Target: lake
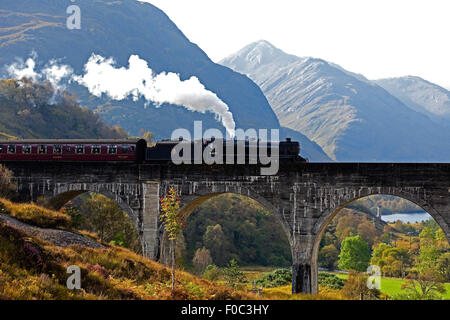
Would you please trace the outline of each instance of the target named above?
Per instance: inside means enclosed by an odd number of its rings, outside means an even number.
[[[397,213],[390,215],[382,215],[382,220],[388,222],[394,222],[398,220],[399,220],[406,223],[407,222],[414,223],[429,220],[433,218],[427,213],[425,212],[418,212],[416,213]]]

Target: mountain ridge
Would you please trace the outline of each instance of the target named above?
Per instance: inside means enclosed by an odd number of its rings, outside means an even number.
[[[424,115],[411,109],[383,88],[359,75],[349,72],[322,59],[300,57],[291,62],[293,56],[286,54],[289,58],[273,61],[264,58],[266,43],[256,42],[247,46],[220,62],[236,71],[246,74],[260,86],[278,117],[281,125],[303,133],[311,140],[319,144],[322,148],[334,161],[357,161],[370,162],[374,161],[401,162],[415,161],[420,162],[446,161],[450,160],[449,143],[442,141],[442,135],[448,135],[448,130],[436,124]],[[263,62],[255,65],[254,60]]]
[[[424,114],[442,125],[450,126],[450,91],[441,86],[438,85],[417,76],[408,75],[403,77],[395,77],[375,80],[374,82],[385,89],[391,94],[396,97],[413,110]]]

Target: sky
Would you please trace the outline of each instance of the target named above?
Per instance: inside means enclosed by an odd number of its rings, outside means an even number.
[[[303,57],[310,56],[336,63],[350,71],[362,74],[370,79],[415,75],[450,89],[450,0],[225,0],[144,0],[162,9],[190,40],[204,50],[213,61],[217,62],[247,45],[258,40],[267,40],[285,52]]]

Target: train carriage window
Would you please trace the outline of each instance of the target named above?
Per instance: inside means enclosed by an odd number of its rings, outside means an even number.
[[[60,145],[55,145],[53,148],[53,153],[56,154],[62,154],[62,146]]]
[[[100,154],[101,152],[101,146],[95,145],[96,146],[92,146],[91,151],[92,154]]]
[[[7,149],[7,153],[10,154],[15,154],[16,152],[16,146],[14,145],[9,145]]]
[[[76,146],[75,149],[75,153],[78,154],[84,154],[84,146]]]
[[[124,145],[122,147],[122,154],[128,153],[128,146]]]
[[[108,146],[108,154],[117,154],[117,146]]]
[[[32,147],[29,145],[25,145],[27,146],[23,146],[22,151],[23,154],[31,154],[32,152]]]
[[[71,151],[71,147],[70,146],[66,146],[65,150],[66,150],[67,153],[70,153]]]
[[[4,152],[3,151],[3,146],[0,145],[0,153]]]
[[[38,154],[44,154],[46,153],[46,149],[44,145],[40,145],[38,148]]]
[[[130,146],[129,150],[130,148],[130,152],[134,152],[135,151],[135,147],[134,146]]]

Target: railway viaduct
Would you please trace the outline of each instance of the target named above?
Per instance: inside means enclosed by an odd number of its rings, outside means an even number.
[[[175,186],[182,199],[181,212],[186,220],[194,209],[210,198],[225,193],[232,193],[247,196],[257,201],[276,217],[289,239],[292,252],[293,292],[317,293],[318,289],[318,269],[317,262],[320,240],[327,225],[340,210],[359,198],[376,194],[395,195],[411,201],[425,210],[437,221],[450,241],[450,164],[364,163],[327,163],[281,164],[278,174],[274,176],[261,176],[259,166],[227,165],[167,165],[112,163],[20,162],[7,162],[7,167],[14,171],[17,182],[17,194],[20,201],[36,201],[40,196],[49,199],[49,205],[56,209],[60,208],[68,201],[82,193],[91,191],[103,194],[116,201],[131,218],[139,232],[144,255],[158,261],[165,232],[158,221],[160,197],[167,191],[169,186]]]

